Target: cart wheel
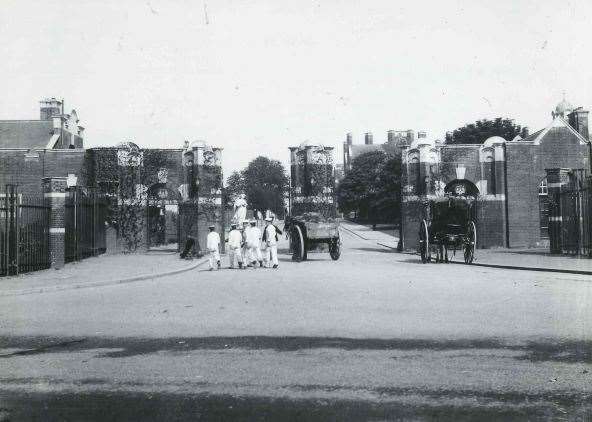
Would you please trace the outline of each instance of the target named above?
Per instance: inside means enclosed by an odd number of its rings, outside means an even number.
[[[330,244],[329,245],[329,252],[332,259],[336,261],[340,258],[341,248],[341,242],[339,237],[337,237],[337,239],[332,240]]]
[[[476,228],[474,222],[470,221],[468,225],[468,229],[466,242],[464,246],[464,259],[466,264],[471,264],[474,259],[474,252],[476,245],[477,238],[476,235]]]
[[[428,232],[427,223],[424,219],[420,224],[419,233],[419,250],[422,262],[423,263],[428,263],[431,259],[429,246],[429,236]]]
[[[302,231],[300,227],[296,224],[293,229],[291,236],[292,240],[292,247],[293,249],[292,260],[299,262],[304,259],[304,240]]]

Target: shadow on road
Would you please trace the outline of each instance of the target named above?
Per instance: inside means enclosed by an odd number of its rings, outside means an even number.
[[[403,398],[375,401],[310,399],[295,399],[202,394],[178,394],[147,392],[120,392],[49,393],[0,393],[5,413],[10,415],[10,420],[77,421],[102,421],[106,420],[129,421],[186,421],[215,420],[252,421],[256,420],[289,421],[421,420],[455,421],[484,420],[548,420],[563,416],[567,411],[578,420],[587,420],[591,415],[589,406],[583,404],[580,397],[570,397],[549,402],[536,397],[529,398],[513,397],[509,394],[505,399],[517,404],[510,406],[499,406],[497,399],[484,398],[477,394],[473,405],[442,404],[436,400],[430,405],[411,404]],[[557,409],[560,404],[564,409]]]
[[[20,337],[0,337],[0,346],[11,351],[0,355],[0,360],[16,356],[98,349],[118,349],[112,352],[102,352],[96,357],[115,358],[143,355],[159,352],[184,352],[190,350],[212,350],[235,349],[260,350],[267,349],[284,352],[312,349],[370,350],[426,350],[435,351],[477,349],[501,349],[524,352],[515,359],[534,361],[550,361],[572,363],[592,363],[592,341],[530,342],[520,345],[508,344],[496,339],[467,339],[453,340],[411,339],[362,339],[331,337],[291,337],[245,336],[243,337],[188,337],[166,338],[108,338],[98,337],[76,338]]]

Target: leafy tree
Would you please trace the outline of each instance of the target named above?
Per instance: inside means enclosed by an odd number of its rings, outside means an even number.
[[[376,181],[377,185],[376,193],[374,197],[375,211],[376,215],[385,221],[395,221],[399,219],[400,215],[401,183],[401,160],[399,156],[396,156],[387,158],[379,169],[378,176]]]
[[[451,137],[447,135],[446,144],[481,144],[490,137],[495,136],[499,136],[509,141],[521,132],[521,126],[514,124],[514,120],[499,117],[493,120],[483,119],[454,130]]]
[[[353,160],[351,169],[340,183],[337,190],[337,195],[339,207],[342,212],[348,212],[355,211],[361,219],[391,221],[395,220],[399,217],[400,185],[400,177],[401,167],[400,158],[387,156],[383,151],[373,151],[359,156]]]
[[[228,199],[232,201],[238,197],[238,195],[245,192],[245,181],[242,172],[235,171],[227,178],[227,186],[226,191],[228,195]]]
[[[239,173],[235,171],[228,179],[228,186],[227,191],[231,194],[245,193],[250,208],[263,211],[268,209],[279,215],[283,215],[284,208],[285,204],[284,199],[284,194],[287,190],[289,186],[289,180],[284,167],[281,162],[263,156],[259,156],[250,162],[246,168]]]

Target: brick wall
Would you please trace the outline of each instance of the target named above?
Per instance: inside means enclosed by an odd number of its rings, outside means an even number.
[[[481,248],[500,247],[504,246],[505,240],[505,227],[504,222],[505,206],[504,201],[498,200],[482,200],[477,202],[476,207],[476,211],[477,247]]]
[[[440,175],[445,183],[449,182],[457,178],[456,171],[457,166],[463,166],[466,168],[464,178],[476,184],[481,178],[481,167],[479,161],[479,146],[473,145],[469,146],[462,146],[446,147],[441,149]]]
[[[79,185],[84,181],[83,171],[85,156],[84,150],[33,150],[29,152],[25,150],[0,150],[0,187],[9,184],[17,184],[21,193],[42,194],[42,178],[47,177],[66,177],[69,173],[76,174],[79,178]]]
[[[506,144],[507,167],[508,217],[509,242],[511,247],[531,247],[536,246],[541,243],[540,232],[538,190],[539,184],[546,174],[545,168],[580,168],[589,169],[589,153],[587,145],[580,145],[577,137],[565,127],[551,128],[538,146],[530,142],[511,142]]]

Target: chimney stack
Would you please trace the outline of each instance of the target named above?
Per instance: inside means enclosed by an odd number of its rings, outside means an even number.
[[[52,97],[53,98],[47,98],[40,101],[40,120],[51,120],[52,116],[58,115],[62,114],[62,108],[63,104],[62,101]]]
[[[417,133],[417,137],[418,139],[422,138],[426,138],[427,137],[427,133],[424,131],[420,131]]]
[[[521,133],[520,135],[523,139],[529,136],[530,135],[530,131],[528,126],[523,126],[525,127],[522,127]]]
[[[353,140],[352,133],[347,133],[346,136],[346,141],[347,145],[351,145],[353,144]]]
[[[368,145],[372,145],[373,143],[373,137],[371,132],[367,132],[366,134],[365,132],[365,144]]]
[[[449,131],[447,131],[445,135],[445,143],[451,143],[453,140],[453,132]]]
[[[387,141],[389,144],[394,142],[395,140],[395,131],[393,130],[389,130],[387,133]]]
[[[589,112],[581,107],[576,107],[568,116],[568,120],[571,127],[579,133],[587,140],[589,140],[588,117]]]
[[[407,130],[407,144],[410,145],[414,142],[415,138],[415,134],[413,130]]]

